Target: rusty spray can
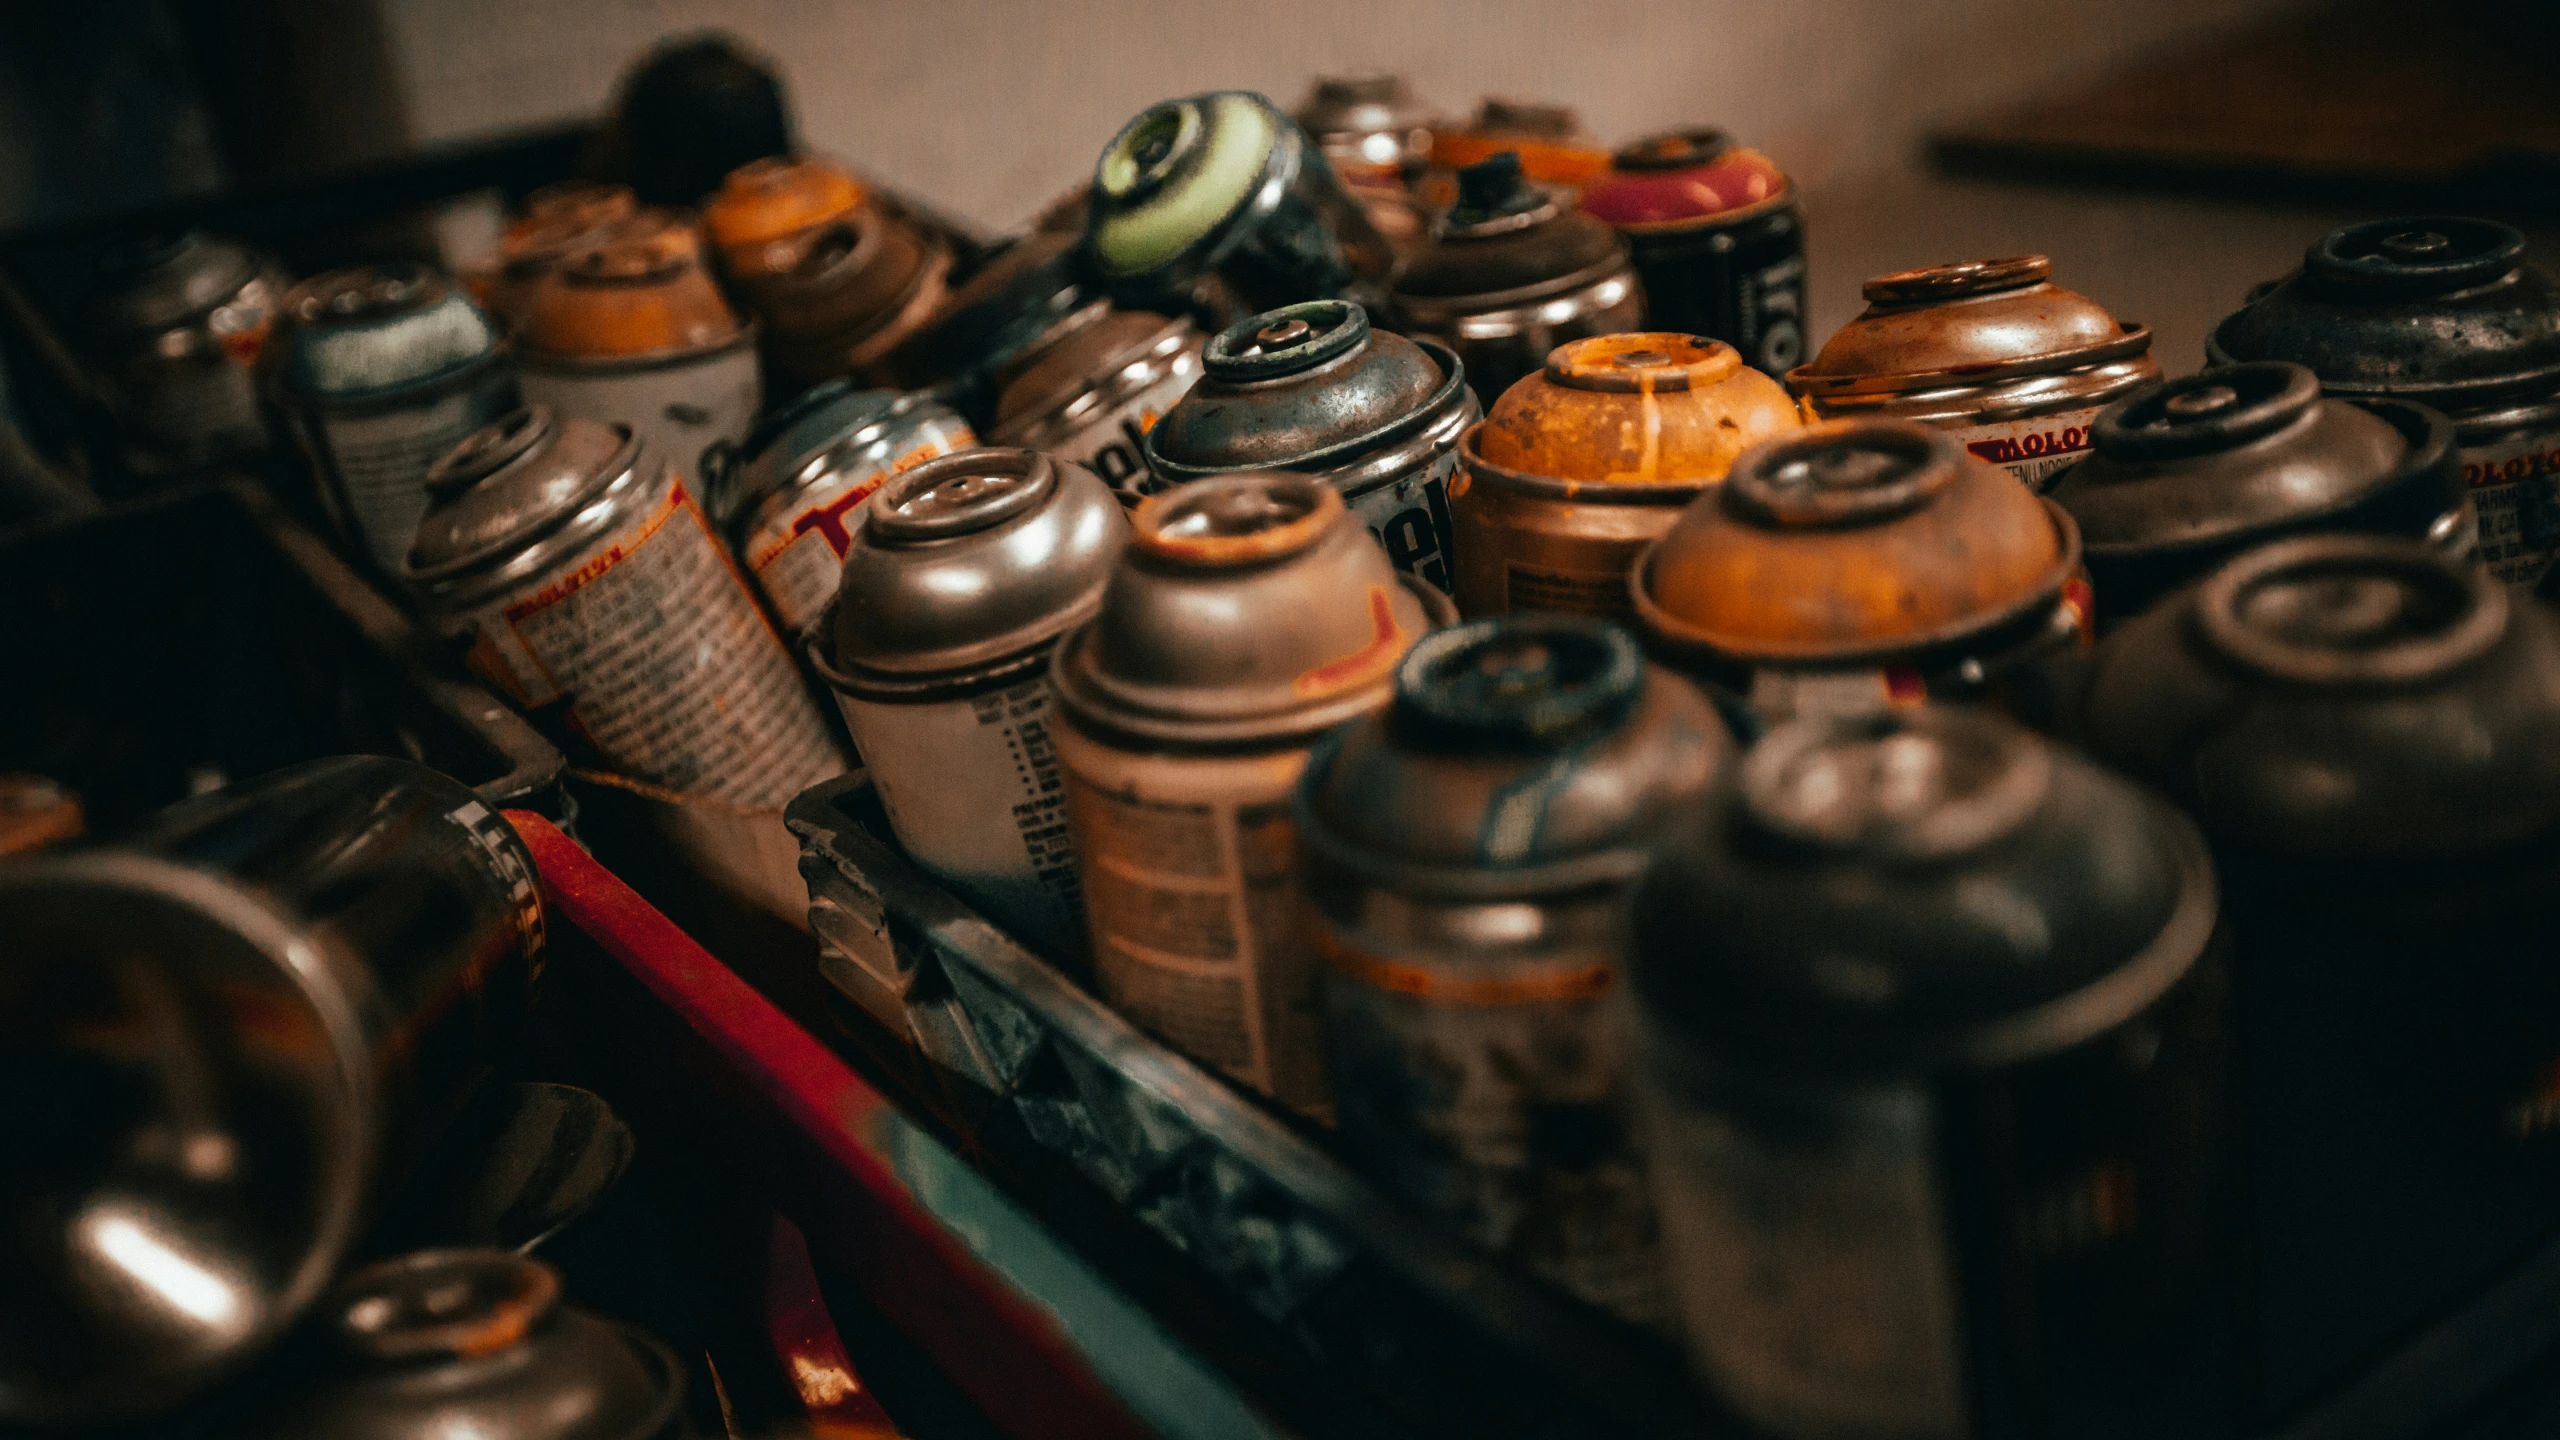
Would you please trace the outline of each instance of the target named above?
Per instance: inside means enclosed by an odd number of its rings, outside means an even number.
[[[1745,366],[1733,346],[1699,336],[1640,332],[1577,341],[1553,350],[1539,370],[1507,389],[1461,443],[1462,473],[1451,482],[1457,600],[1469,619],[1541,610],[1628,619],[1633,611],[1627,576],[1639,551],[1671,529],[1684,507],[1723,478],[1742,450],[1803,426],[1799,407],[1774,380]]]
[[[768,347],[779,376],[795,384],[806,385],[843,375],[871,384],[896,384],[886,358],[930,320],[948,296],[953,255],[946,244],[877,205],[860,209],[799,238],[782,242],[790,263],[747,288],[768,329]]]
[[[1468,122],[1435,134],[1429,171],[1422,184],[1423,197],[1434,209],[1444,209],[1458,202],[1456,173],[1506,150],[1518,155],[1526,178],[1553,191],[1568,204],[1574,203],[1581,189],[1607,174],[1611,152],[1587,131],[1577,111],[1562,105],[1512,98],[1484,97]]]
[[[538,283],[520,339],[522,390],[528,402],[548,406],[557,416],[628,426],[653,455],[706,494],[721,491],[763,399],[753,328],[733,312],[702,265],[700,237],[691,224],[667,211],[645,211],[611,226],[600,241],[574,254]]]
[[[1147,465],[1157,485],[1172,486],[1230,470],[1280,468],[1316,475],[1335,487],[1400,570],[1417,575],[1446,593],[1453,585],[1447,482],[1457,466],[1458,440],[1481,414],[1455,352],[1433,339],[1411,340],[1372,329],[1366,310],[1350,301],[1330,300],[1293,305],[1242,320],[1210,340],[1203,354],[1203,379],[1144,436]]]
[[[1417,99],[1405,78],[1394,73],[1319,77],[1293,117],[1302,132],[1313,140],[1384,239],[1401,255],[1409,255],[1425,241],[1430,213],[1414,190],[1429,164],[1435,131],[1441,127],[1432,110]]]
[[[2053,692],[2048,666],[2090,643],[2093,606],[2079,562],[2079,534],[2067,511],[2009,481],[2004,472],[1966,453],[1949,433],[1898,419],[1825,424],[1764,443],[1737,459],[1724,481],[1694,501],[1670,530],[1638,555],[1631,578],[1635,614],[1650,649],[1676,668],[1745,696],[1774,718],[1803,713],[1850,713],[1922,700],[1994,698],[2044,726],[2059,724],[2062,697]]]
[[[1398,274],[1390,304],[1399,329],[1410,335],[1432,335],[1457,353],[1482,404],[1491,402],[1541,365],[1556,346],[1581,338],[1638,329],[1645,318],[1645,299],[1623,243],[1606,224],[1568,208],[1524,177],[1516,154],[1502,152],[1459,173],[1460,199]]]
[[[1138,305],[1160,304],[1215,276],[1238,305],[1252,311],[1336,296],[1373,304],[1383,300],[1396,261],[1393,251],[1343,185],[1320,149],[1263,95],[1227,90],[1160,103],[1135,116],[1102,151],[1092,185],[1085,245],[1099,275],[1117,297]]]
[[[415,264],[337,270],[298,285],[284,297],[284,322],[269,353],[270,393],[310,465],[322,499],[349,548],[364,554],[382,575],[396,575],[428,507],[426,477],[433,464],[476,430],[518,407],[518,381],[497,323],[442,275]]]
[[[1638,894],[1629,950],[1637,1090],[1669,1263],[1697,1372],[1724,1401],[1767,1434],[1965,1439],[2090,1433],[2088,1419],[2138,1413],[2177,1361],[2175,1339],[2209,1313],[2225,1110],[2226,1013],[2215,878],[2197,830],[2161,800],[1990,713],[1932,707],[1794,722],[1759,741],[1716,801],[1688,820]]]
[[[1306,941],[1325,966],[1326,1046],[1343,1149],[1363,1172],[1481,1246],[1632,1322],[1665,1328],[1671,1320],[1654,1211],[1626,1107],[1624,1049],[1612,1012],[1628,898],[1665,824],[1698,806],[1729,762],[1733,747],[1713,709],[1687,682],[1645,662],[1631,634],[1605,621],[1558,616],[1479,621],[1437,632],[1417,644],[1398,673],[1393,710],[1361,721],[1319,747],[1297,796]]]
[[[637,201],[629,186],[582,180],[567,180],[540,187],[528,195],[521,210],[506,226],[492,264],[465,272],[463,279],[476,300],[491,312],[520,327],[529,311],[530,295],[542,276],[594,239],[607,225],[637,213]]]
[[[725,275],[752,299],[761,284],[790,269],[799,259],[795,243],[866,208],[871,200],[866,186],[843,168],[818,159],[771,156],[751,161],[731,172],[703,207],[703,222]]]
[[[2406,539],[2326,534],[2285,539],[2251,551],[2114,632],[2098,650],[2087,728],[2092,753],[2159,787],[2196,817],[2212,845],[2227,899],[2254,1226],[2242,1286],[2255,1292],[2258,1419],[2278,1418],[2361,1374],[2374,1356],[2482,1292],[2553,1237],[2560,1207],[2560,977],[2552,964],[2547,899],[2560,879],[2560,619],[2483,570]]]
[[[890,477],[936,457],[976,446],[977,439],[965,420],[924,395],[848,390],[783,435],[744,468],[740,510],[734,526],[738,549],[784,634],[796,637],[819,619],[834,596],[861,506]]]
[[[1032,448],[1095,470],[1129,506],[1137,504],[1149,486],[1144,437],[1200,378],[1206,337],[1189,319],[1115,307],[1097,299],[1073,314],[999,372],[992,435],[996,443]]]
[[[1315,973],[1290,933],[1295,893],[1289,795],[1321,733],[1387,703],[1396,662],[1424,631],[1455,617],[1444,595],[1392,569],[1350,518],[1338,493],[1315,478],[1272,471],[1211,477],[1146,501],[1096,615],[1063,640],[1049,676],[1064,723],[1055,731],[1097,977],[1104,997],[1134,1022],[1206,1064],[1300,1112],[1328,1117]]]
[[[1829,339],[1814,359],[1786,374],[1787,384],[1824,418],[1900,417],[1949,431],[1970,454],[2003,467],[2034,490],[2089,449],[2089,427],[2103,405],[2159,375],[2147,326],[2117,319],[2092,300],[2052,284],[2048,258],[2029,255],[1935,266],[1876,277],[1862,287],[1869,307]]]
[[[2109,629],[2244,550],[2288,534],[2317,531],[2399,534],[2466,556],[2476,549],[2476,529],[2455,457],[2452,427],[2424,406],[2384,399],[2357,402],[2323,397],[2313,372],[2290,362],[2249,362],[2144,386],[2113,402],[2092,424],[2092,453],[2059,475],[2046,493],[2078,523],[2102,629]]]
[[[746,808],[778,809],[804,788],[841,771],[845,763],[796,666],[685,480],[627,427],[560,416],[537,404],[475,433],[437,464],[427,480],[433,500],[402,570],[438,630],[462,646],[471,667],[526,711],[548,712],[622,776]]]
[[[273,261],[234,241],[192,232],[110,255],[81,321],[85,343],[136,443],[128,447],[130,464],[146,474],[175,473],[255,456],[267,448],[268,436],[260,414],[255,369],[291,281]]]
[[[1648,328],[1709,336],[1733,345],[1755,369],[1782,378],[1805,358],[1807,320],[1803,225],[1791,179],[1762,153],[1734,144],[1720,130],[1689,128],[1650,135],[1615,152],[1609,174],[1593,181],[1581,194],[1582,211],[1610,224],[1625,238],[1643,285]]]
[[[2290,360],[2309,366],[2329,393],[2350,398],[2392,397],[2429,406],[2452,420],[2459,463],[2479,519],[2482,558],[2505,580],[2528,587],[2560,557],[2560,296],[2546,273],[2526,261],[2526,236],[2512,227],[2487,220],[2433,215],[2344,226],[2308,248],[2303,265],[2217,325],[2207,339],[2208,366],[2255,360]]]
[[[833,690],[898,839],[918,861],[1002,923],[1055,958],[1082,955],[1084,930],[1048,674],[1059,637],[1095,614],[1130,529],[1122,508],[1092,471],[1027,450],[978,448],[935,459],[893,478],[861,509],[833,610],[811,638],[811,660]]]

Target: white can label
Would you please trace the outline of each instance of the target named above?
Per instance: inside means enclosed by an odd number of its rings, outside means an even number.
[[[1379,543],[1397,569],[1412,574],[1446,594],[1454,591],[1451,558],[1453,543],[1447,484],[1458,463],[1454,447],[1422,470],[1349,498],[1349,508]]]
[[[2459,452],[2464,481],[2477,515],[2480,558],[2500,579],[2519,586],[2532,586],[2560,555],[2560,433],[2538,432]]]
[[[898,839],[917,860],[1004,924],[1052,955],[1074,952],[1083,927],[1063,785],[1051,735],[1050,690],[1043,676],[999,690],[952,701],[912,704],[882,703],[839,693],[837,698]]]
[[[565,700],[567,721],[622,773],[651,783],[752,808],[779,809],[804,788],[843,770],[842,758],[794,663],[680,480],[632,524],[598,539],[531,593],[493,603],[460,618],[472,667],[529,709]]]
[[[377,567],[385,574],[398,574],[429,504],[424,479],[433,463],[503,412],[503,388],[476,385],[416,407],[369,414],[314,413],[308,421],[325,456],[322,468],[333,474],[351,526]]]
[[[932,422],[923,428],[919,442],[879,467],[861,472],[847,472],[797,494],[789,508],[779,509],[752,529],[742,548],[748,563],[783,629],[794,635],[809,627],[825,609],[837,589],[843,561],[860,507],[887,479],[915,465],[977,443],[965,424]]]
[[[1144,438],[1162,416],[1191,389],[1198,377],[1197,365],[1173,368],[1165,377],[1046,449],[1054,458],[1087,465],[1116,490],[1144,493],[1150,486],[1143,445]]]
[[[2031,489],[2040,494],[2055,475],[2081,458],[2092,448],[2091,423],[2103,407],[2095,406],[2009,422],[1949,427],[1949,432],[1971,455],[2005,469]]]
[[[721,494],[762,400],[755,347],[743,344],[689,361],[632,370],[552,369],[528,361],[521,377],[525,401],[548,405],[559,415],[629,426],[658,460],[702,484],[705,494]]]

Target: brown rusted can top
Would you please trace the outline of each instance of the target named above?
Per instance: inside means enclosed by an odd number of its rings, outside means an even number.
[[[773,156],[752,161],[731,172],[704,208],[704,223],[729,276],[748,287],[795,264],[799,255],[789,242],[865,209],[870,198],[866,186],[842,168],[821,160]]]
[[[773,360],[792,379],[807,384],[845,374],[871,382],[893,383],[884,358],[929,321],[945,300],[953,257],[947,247],[877,206],[852,213],[779,245],[792,251],[790,262],[748,286],[752,302],[767,321]]]
[[[2089,424],[2105,403],[2160,374],[2147,325],[2120,320],[2090,298],[2053,284],[2051,260],[2037,254],[1932,266],[1875,277],[1862,287],[1869,307],[1828,340],[1813,360],[1787,373],[1787,384],[1824,418],[1898,417],[1952,431],[1968,451],[2037,488],[2089,447]]]
[[[1512,386],[1461,440],[1463,476],[1452,488],[1459,608],[1472,618],[1538,609],[1624,618],[1630,611],[1626,575],[1637,551],[1670,529],[1684,506],[1723,476],[1744,449],[1802,426],[1799,407],[1775,381],[1746,366],[1731,345],[1697,336],[1641,332],[1583,339],[1554,349],[1541,370]]]
[[[1528,178],[1546,184],[1574,187],[1589,184],[1609,171],[1611,152],[1586,129],[1578,113],[1568,106],[1487,96],[1474,117],[1457,131],[1435,136],[1432,154],[1434,168],[1451,172],[1474,165],[1506,149],[1518,154]]]
[[[527,312],[535,286],[547,274],[609,226],[637,213],[637,202],[628,186],[570,179],[542,187],[531,193],[504,231],[494,262],[473,270],[464,277],[476,301],[520,327]]]
[[[701,263],[701,243],[693,224],[674,212],[651,209],[610,224],[536,282],[522,321],[523,349],[539,356],[586,360],[617,360],[718,349],[739,339],[743,325]]]

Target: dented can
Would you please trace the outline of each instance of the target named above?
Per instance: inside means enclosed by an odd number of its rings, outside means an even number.
[[[2210,366],[2255,360],[2290,360],[2309,366],[2329,393],[2350,398],[2392,397],[2429,406],[2451,419],[2461,471],[2479,517],[2482,558],[2506,581],[2528,587],[2560,560],[2560,296],[2547,273],[2527,262],[2525,235],[2509,225],[2465,217],[2433,216],[2378,221],[2342,227],[2308,248],[2303,265],[2217,325],[2206,341]]]
[[[2160,375],[2147,325],[2118,320],[2095,302],[2053,284],[2047,257],[2026,255],[1896,272],[1865,282],[1866,310],[1830,338],[1813,360],[1786,374],[1787,385],[1824,418],[1894,417],[1948,430],[1970,454],[2004,468],[2032,489],[2040,489],[2090,447],[2090,426],[2105,404]]]
[[[1648,329],[1706,335],[1730,343],[1762,373],[1781,378],[1805,359],[1807,321],[1803,223],[1791,179],[1764,154],[1732,143],[1722,131],[1691,127],[1647,136],[1615,152],[1609,174],[1590,183],[1579,201],[1584,212],[1608,223],[1625,238],[1643,286]]]
[[[1580,189],[1602,178],[1610,164],[1610,151],[1587,131],[1578,113],[1569,107],[1544,102],[1485,96],[1476,114],[1465,124],[1434,135],[1431,171],[1424,184],[1425,199],[1439,208],[1456,203],[1456,173],[1508,150],[1519,157],[1525,176],[1571,202]]]
[[[862,210],[870,203],[867,188],[849,172],[821,160],[771,156],[754,160],[731,172],[703,208],[703,224],[728,278],[751,295],[766,281],[789,270],[799,259],[795,243]]]
[[[1802,426],[1799,407],[1774,380],[1746,367],[1733,346],[1698,336],[1642,332],[1576,341],[1553,350],[1541,370],[1509,388],[1461,442],[1463,472],[1451,485],[1458,607],[1470,618],[1539,611],[1631,618],[1632,604],[1627,577],[1639,551],[1671,529],[1685,505],[1723,478],[1742,450]]]
[[[763,400],[753,327],[733,312],[702,265],[700,239],[692,225],[665,211],[646,211],[612,225],[598,242],[576,253],[538,283],[519,342],[523,396],[564,418],[627,426],[664,463],[707,495],[722,489]]]
[[[931,460],[889,481],[860,511],[833,610],[811,637],[809,658],[834,692],[899,842],[922,864],[1007,927],[1054,958],[1074,960],[1084,953],[1084,930],[1048,674],[1059,637],[1095,614],[1130,529],[1122,508],[1092,471],[1027,450],[978,448]]]
[[[1328,1116],[1315,975],[1293,938],[1294,860],[1288,797],[1322,732],[1386,704],[1397,660],[1423,631],[1455,617],[1443,595],[1392,569],[1350,518],[1338,493],[1310,476],[1251,472],[1210,478],[1143,503],[1098,614],[1065,638],[1049,676],[1064,723],[1055,733],[1097,978],[1104,998],[1135,1023],[1202,1062],[1304,1114]]]
[[[1724,481],[1695,500],[1670,530],[1638,555],[1631,578],[1635,614],[1649,647],[1674,668],[1742,694],[1774,718],[1807,713],[1855,713],[1922,700],[1992,698],[2047,727],[2061,721],[2050,663],[2090,643],[2093,608],[2079,562],[2079,534],[2069,514],[1960,448],[1953,436],[1905,420],[1826,424],[1764,443],[1737,459]]]
[[[1106,146],[1097,163],[1089,204],[1086,249],[1103,281],[1122,299],[1143,306],[1190,294],[1200,282],[1214,275],[1237,304],[1252,311],[1327,297],[1382,302],[1395,264],[1394,252],[1345,188],[1320,149],[1263,95],[1226,90],[1160,103],[1139,114]]]
[[[2452,427],[2440,414],[2406,401],[2325,399],[2313,372],[2289,362],[2249,362],[2147,385],[2114,402],[2094,421],[2092,454],[2062,473],[2046,493],[2078,522],[2101,628],[2110,628],[2245,549],[2285,535],[2309,531],[2396,534],[2429,541],[2465,559],[2477,548],[2476,528],[2455,458]]]
[[[1365,309],[1335,299],[1290,306],[1240,321],[1210,340],[1203,354],[1203,379],[1144,436],[1145,460],[1156,485],[1172,486],[1231,470],[1278,468],[1316,475],[1338,490],[1399,570],[1416,575],[1446,593],[1453,585],[1448,484],[1457,463],[1458,440],[1481,414],[1456,354],[1435,339],[1411,340],[1372,329]]]
[[[2560,1231],[2560,972],[2552,965],[2548,899],[2560,878],[2560,618],[2472,566],[2405,539],[2330,535],[2291,538],[2253,550],[2112,634],[2097,652],[2086,737],[2094,754],[2160,789],[2195,816],[2212,845],[2227,897],[2250,1175],[2241,1291],[2257,1297],[2242,1347],[2256,1355],[2259,1418],[2280,1417],[2362,1375],[2373,1357],[2488,1289]]]
[[[833,597],[862,505],[888,478],[938,456],[978,444],[966,421],[924,395],[852,391],[814,415],[830,433],[813,448],[810,436],[787,434],[747,466],[742,512],[735,526],[739,550],[783,632],[796,636],[818,620]]]
[[[1187,319],[1113,308],[1107,301],[1094,301],[1069,317],[999,375],[994,434],[995,443],[1032,448],[1093,469],[1132,508],[1149,489],[1144,437],[1201,377],[1206,336]]]
[[[439,631],[458,644],[473,669],[537,719],[548,713],[614,771],[634,779],[750,809],[778,809],[801,790],[842,771],[845,762],[793,661],[685,480],[628,427],[560,416],[537,404],[476,432],[430,471],[432,502],[401,572]]]
[[[1645,302],[1623,242],[1602,222],[1573,211],[1524,178],[1517,156],[1505,151],[1459,173],[1460,199],[1398,274],[1392,296],[1393,313],[1403,333],[1436,337],[1456,352],[1481,403],[1490,404],[1523,377],[1536,371],[1556,346],[1589,336],[1634,330],[1644,322]]]
[[[1614,1014],[1628,899],[1663,829],[1701,803],[1728,765],[1733,747],[1713,708],[1685,681],[1645,662],[1632,636],[1616,626],[1576,616],[1479,621],[1425,636],[1398,671],[1393,711],[1352,725],[1318,749],[1297,795],[1306,942],[1324,966],[1325,1038],[1342,1146],[1356,1167],[1477,1244],[1627,1320],[1666,1329],[1672,1323],[1654,1212],[1627,1109],[1624,1051]]]
[[[158,474],[201,468],[261,454],[269,441],[259,408],[255,369],[291,280],[271,260],[231,240],[189,232],[111,256],[82,319],[86,349],[106,379],[118,413],[131,432],[130,461],[137,470]]]
[[[518,380],[497,323],[443,276],[420,265],[386,265],[334,271],[294,287],[282,303],[285,321],[270,351],[271,394],[307,458],[324,504],[349,548],[366,556],[381,575],[396,575],[428,507],[426,477],[432,465],[482,426],[518,408]]]
[[[2224,1142],[2226,1025],[2214,871],[2196,827],[2149,794],[1989,713],[1931,708],[1803,721],[1771,732],[1742,760],[1738,782],[1687,821],[1637,895],[1629,952],[1637,1089],[1666,1247],[1697,1373],[1764,1434],[1885,1435],[1945,1440],[2089,1433],[2140,1414],[2171,1377],[2176,1339],[2212,1319],[2205,1287],[2221,1268],[2210,1227]]]

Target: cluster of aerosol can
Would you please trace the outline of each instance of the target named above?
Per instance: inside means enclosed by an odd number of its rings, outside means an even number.
[[[2039,255],[1938,264],[1869,280],[1866,310],[1807,358],[1796,197],[1769,159],[1700,128],[1603,149],[1564,110],[1496,102],[1451,128],[1386,81],[1323,81],[1296,117],[1241,91],[1154,105],[1109,141],[1089,185],[956,285],[950,244],[846,170],[803,156],[747,164],[690,217],[593,185],[541,192],[468,288],[424,271],[350,271],[281,291],[265,372],[347,534],[502,689],[643,781],[766,809],[846,763],[805,679],[829,693],[907,851],[1154,1036],[1319,1126],[1384,1187],[1599,1308],[1683,1337],[1705,1382],[1749,1421],[1788,1436],[2035,1434],[2059,1406],[2157,1387],[2205,1346],[2248,1357],[2243,1410],[2281,1416],[2456,1306],[2553,1233],[2560,1210],[2560,980],[2539,908],[2560,876],[2560,622],[2532,593],[2560,546],[2560,302],[2509,226],[2442,216],[2344,227],[2214,330],[2202,373],[2163,380],[2146,329],[2063,287]]]

